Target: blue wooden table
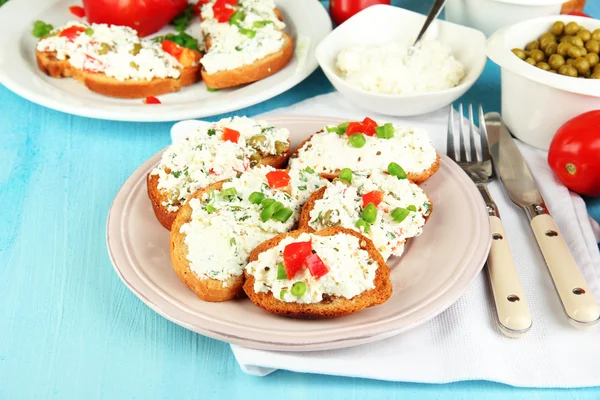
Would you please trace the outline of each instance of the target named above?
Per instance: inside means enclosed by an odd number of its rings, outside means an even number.
[[[141,163],[169,143],[169,123],[146,124],[103,121],[71,116],[43,108],[22,99],[0,86],[0,125],[3,131],[0,146],[0,329],[0,399],[130,399],[254,398],[301,399],[426,398],[532,398],[547,397],[600,398],[600,389],[580,389],[575,391],[519,389],[490,382],[463,382],[445,385],[395,383],[325,376],[306,375],[280,371],[263,378],[245,375],[238,367],[228,345],[187,331],[157,315],[126,289],[112,269],[105,246],[105,223],[109,207],[120,186]],[[323,74],[317,71],[307,80],[289,92],[264,103],[238,112],[250,116],[333,90]],[[487,110],[499,110],[499,71],[489,64],[483,76],[463,100],[484,103]],[[395,3],[425,12],[428,2],[404,1]],[[600,16],[600,4],[596,1],[587,10]]]

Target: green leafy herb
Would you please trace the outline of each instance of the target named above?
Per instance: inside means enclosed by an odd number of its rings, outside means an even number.
[[[165,40],[169,40],[181,46],[192,50],[199,51],[198,40],[194,38],[188,34],[184,32],[180,32],[179,34],[175,34],[171,33],[167,34],[164,36],[159,36],[152,39],[154,42],[161,43]]]
[[[179,178],[181,176],[182,172],[183,171],[172,171],[171,173],[175,178]]]
[[[176,32],[184,32],[187,28],[191,22],[195,15],[194,12],[194,4],[189,4],[184,11],[172,20],[171,23],[175,28]]]
[[[241,217],[237,220],[240,221],[244,221],[248,219],[249,218],[251,217],[248,215],[246,215]]]
[[[298,188],[300,191],[304,191],[307,190],[307,186],[305,185],[302,185],[298,186]]]
[[[43,37],[47,35],[54,29],[53,25],[49,24],[46,23],[40,20],[36,20],[38,21],[35,21],[33,26],[32,33],[34,37],[39,38]]]
[[[213,128],[209,128],[207,132],[208,136],[212,136],[216,134],[216,130]]]
[[[392,232],[387,232],[386,235],[388,238],[392,240],[396,238],[396,235]]]
[[[307,167],[302,170],[302,171],[307,173],[314,174],[315,172],[315,170],[308,166]]]
[[[212,213],[217,210],[216,209],[215,207],[211,205],[207,205],[206,208],[207,213],[211,214]]]

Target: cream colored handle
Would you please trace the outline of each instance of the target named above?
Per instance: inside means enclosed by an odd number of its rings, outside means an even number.
[[[509,244],[504,231],[502,221],[497,216],[489,216],[492,230],[492,242],[487,269],[492,289],[500,326],[502,333],[511,337],[516,337],[528,331],[532,324],[531,316],[513,259]]]
[[[583,277],[565,242],[559,232],[552,217],[546,213],[534,217],[531,221],[531,225],[540,248],[543,255],[566,314],[573,323],[590,325],[597,322],[600,317],[600,309],[595,302]]]

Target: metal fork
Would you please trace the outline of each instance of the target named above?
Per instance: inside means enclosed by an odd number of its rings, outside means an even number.
[[[464,128],[463,106],[459,103],[458,112],[458,123],[455,122],[454,109],[450,107],[447,138],[447,155],[459,165],[475,183],[485,202],[492,230],[492,244],[487,263],[487,270],[494,298],[500,331],[505,335],[511,337],[517,337],[528,331],[532,323],[531,316],[517,272],[497,207],[490,195],[486,185],[496,177],[489,151],[485,120],[482,105],[478,106],[479,128],[475,127],[472,104],[468,104],[468,129]],[[458,133],[459,139],[459,151],[457,155],[455,145],[455,137]],[[465,133],[469,139],[469,147],[468,152],[465,143]],[[476,142],[477,135],[479,137],[480,151],[477,151]],[[458,124],[458,132],[455,131]]]

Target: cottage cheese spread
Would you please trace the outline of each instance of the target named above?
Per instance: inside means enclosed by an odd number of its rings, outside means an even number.
[[[178,60],[162,50],[161,44],[148,39],[140,39],[136,31],[128,27],[102,24],[88,24],[84,22],[70,22],[65,25],[52,31],[49,36],[40,40],[37,45],[37,50],[44,52],[56,52],[57,60],[68,60],[73,67],[84,71],[101,73],[121,81],[129,79],[136,80],[151,80],[155,78],[179,78],[182,67]],[[87,29],[74,38],[58,35],[64,30],[73,26]]]
[[[288,190],[270,189],[265,175],[274,169],[268,166],[260,166],[247,171],[238,178],[234,178],[229,182],[224,183],[222,190],[205,194],[202,199],[193,198],[189,202],[192,209],[191,221],[181,226],[181,232],[185,234],[185,242],[189,248],[187,257],[191,269],[201,279],[211,278],[225,282],[232,277],[240,276],[247,262],[249,254],[257,245],[277,234],[291,230],[298,220],[302,206],[306,201],[311,193],[326,184],[326,180],[320,178],[318,174],[299,171],[290,171],[291,182]],[[285,223],[273,219],[263,222],[260,217],[261,206],[250,202],[248,198],[252,192],[262,192],[266,198],[274,199],[293,211],[292,216]],[[223,198],[220,193],[229,188],[235,188],[236,196],[229,198]]]
[[[185,140],[178,141],[169,147],[163,154],[159,164],[151,173],[159,176],[158,189],[165,192],[169,200],[162,204],[172,212],[177,211],[180,204],[196,191],[217,181],[234,177],[239,173],[247,170],[252,166],[251,157],[257,152],[264,156],[277,154],[277,142],[288,144],[289,140],[289,130],[276,128],[265,121],[256,121],[246,117],[235,117],[223,119],[215,123],[200,126]],[[225,127],[238,131],[240,135],[237,143],[222,140],[223,131]],[[252,139],[261,136],[265,140],[259,141]]]
[[[255,278],[254,291],[265,293],[272,292],[274,297],[286,302],[307,303],[317,303],[322,301],[324,295],[343,297],[350,299],[365,291],[375,287],[374,281],[378,264],[370,257],[368,252],[360,248],[359,239],[354,236],[341,233],[331,236],[325,236],[303,233],[297,238],[288,237],[283,240],[275,247],[260,254],[256,261],[249,263],[245,270]],[[285,279],[277,280],[277,264],[283,261],[282,255],[285,247],[290,243],[311,241],[313,250],[317,253],[329,270],[326,274],[317,279],[313,278],[308,270],[304,268],[297,273],[291,280]],[[304,282],[307,287],[303,296],[299,297],[292,295],[290,289],[293,284],[300,281]]]
[[[235,9],[244,13],[245,18],[236,24],[220,23],[214,18],[213,7],[216,0],[212,0],[201,7],[202,18],[201,29],[210,39],[210,48],[200,61],[207,73],[212,74],[220,71],[231,70],[250,64],[271,54],[278,52],[283,47],[284,39],[282,32],[285,24],[278,19],[274,11],[275,5],[273,0],[240,0]],[[247,34],[242,33],[241,29],[246,30]]]
[[[408,56],[408,45],[397,43],[387,43],[375,46],[356,46],[345,49],[337,56],[336,63],[340,76],[352,85],[371,92],[391,94],[405,94],[425,92],[452,88],[458,85],[465,75],[464,66],[452,56],[451,49],[438,41],[432,40],[424,40],[412,56]]]
[[[385,170],[390,162],[396,162],[408,173],[420,173],[430,168],[435,162],[437,158],[436,152],[424,130],[407,128],[394,125],[395,131],[394,136],[389,139],[383,139],[376,136],[365,136],[366,142],[362,148],[356,148],[351,146],[346,135],[339,135],[325,130],[314,135],[298,152],[298,157],[290,160],[290,167],[295,168],[302,168],[309,166],[320,172],[331,173],[349,166],[355,171],[372,172]]]
[[[421,188],[406,179],[399,179],[395,177],[381,172],[377,172],[368,177],[353,174],[351,186],[339,180],[329,184],[321,200],[317,200],[310,214],[311,219],[309,225],[316,230],[320,230],[330,226],[338,226],[359,231],[371,239],[378,250],[386,261],[391,255],[400,256],[403,252],[406,239],[421,235],[425,221],[425,217],[429,215],[431,206],[427,197]],[[379,191],[384,193],[383,201],[377,207],[377,217],[370,227],[368,232],[356,227],[356,222],[360,219],[363,208],[362,196],[373,191]],[[411,205],[415,206],[416,211],[412,212],[400,223],[396,222],[390,214],[398,207],[405,209]]]

